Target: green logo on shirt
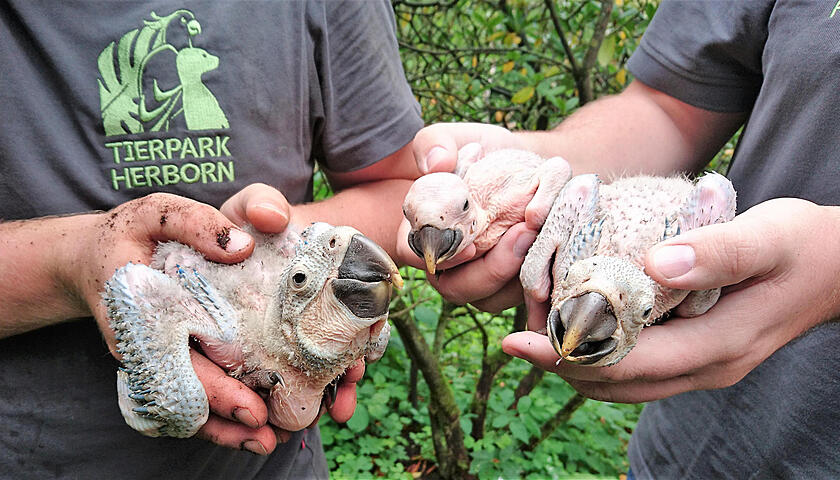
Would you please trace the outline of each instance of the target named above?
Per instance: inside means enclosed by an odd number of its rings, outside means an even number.
[[[212,92],[202,81],[202,75],[218,68],[219,58],[193,45],[193,39],[201,33],[201,25],[190,10],[180,9],[166,16],[160,16],[153,12],[142,28],[129,31],[118,40],[109,44],[98,56],[100,108],[105,135],[110,136],[168,131],[177,124],[191,131],[229,129],[228,119]],[[228,135],[178,138],[131,139],[110,141],[104,145],[112,153],[115,164],[132,162],[136,164],[110,169],[110,180],[115,190],[186,183],[234,181],[234,165],[227,147]],[[161,88],[159,80],[168,74],[175,86],[167,89]]]
[[[123,35],[118,42],[111,42],[98,56],[100,105],[106,136],[149,131],[169,130],[170,121],[182,114],[189,130],[229,128],[228,120],[213,94],[203,83],[201,78],[204,73],[216,69],[219,63],[218,57],[192,45],[193,38],[202,32],[200,24],[189,10],[178,10],[163,18],[153,12],[143,28],[133,30]],[[168,90],[161,90],[156,79],[151,80],[155,107],[149,111],[143,81],[149,61],[162,52],[174,53],[177,75],[180,84]],[[167,31],[177,18],[188,34],[189,46],[179,50],[167,41]],[[116,47],[116,59],[113,52]]]

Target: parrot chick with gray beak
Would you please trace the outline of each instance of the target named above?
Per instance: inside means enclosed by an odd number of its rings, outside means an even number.
[[[571,175],[571,170],[567,162],[558,156],[546,160],[532,152],[510,149],[493,151],[484,155],[480,144],[472,143],[460,149],[454,173],[438,172],[425,175],[415,181],[406,195],[403,205],[403,212],[410,225],[408,243],[416,255],[424,260],[428,272],[434,274],[439,264],[455,256],[469,246],[475,244],[477,257],[492,248],[512,225],[525,221],[531,229],[538,230],[543,223],[555,198]]]
[[[151,266],[130,263],[119,269],[106,284],[103,297],[109,313],[123,367],[118,372],[117,384],[120,409],[128,425],[148,436],[190,437],[209,419],[208,399],[190,361],[190,338],[197,339],[205,355],[247,385],[267,395],[270,423],[293,432],[307,427],[317,417],[325,391],[348,368],[364,356],[371,362],[381,357],[389,340],[388,311],[392,286],[403,286],[396,266],[384,250],[353,228],[314,223],[300,233],[291,226],[282,234],[264,235],[252,231],[257,246],[250,257],[237,265],[211,263],[188,246],[172,241],[158,245]]]
[[[721,290],[688,291],[666,288],[656,283],[643,272],[646,251],[658,242],[697,227],[729,221],[735,216],[736,196],[730,181],[718,173],[708,173],[695,183],[681,177],[668,178],[643,176],[624,178],[602,185],[596,175],[579,175],[570,180],[556,200],[540,233],[528,252],[520,272],[520,279],[526,294],[538,302],[545,302],[551,292],[551,307],[546,327],[552,345],[564,361],[585,365],[605,366],[617,363],[634,347],[641,329],[660,319],[673,308],[679,316],[691,317],[703,314],[716,303]]]

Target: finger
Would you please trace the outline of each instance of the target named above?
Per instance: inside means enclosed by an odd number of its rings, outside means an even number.
[[[190,353],[193,366],[198,377],[204,387],[209,403],[211,412],[223,418],[238,422],[253,429],[266,425],[268,413],[265,403],[259,395],[237,380],[229,376],[218,366],[201,354],[191,348]]]
[[[683,376],[655,382],[636,382],[628,384],[613,384],[598,382],[591,382],[575,380],[566,381],[577,391],[588,398],[596,400],[617,403],[642,403],[657,400],[696,389],[691,377]]]
[[[783,242],[767,225],[767,221],[744,214],[727,223],[701,227],[660,243],[647,252],[645,272],[656,281],[667,287],[691,290],[702,290],[736,284],[748,278],[765,275],[778,265],[786,251],[782,246]]]
[[[417,166],[423,175],[434,172],[453,172],[457,160],[457,152],[459,148],[459,143],[455,135],[460,129],[459,124],[451,123],[441,123],[432,125],[422,129],[417,133],[412,144],[412,148]]]
[[[257,429],[250,428],[241,424],[211,414],[204,426],[197,432],[196,436],[216,444],[230,448],[244,450],[260,455],[267,455],[273,451],[277,443],[277,437],[273,429],[269,426],[265,425]]]
[[[119,235],[132,235],[136,241],[145,244],[148,240],[159,241],[177,241],[191,246],[210,260],[223,263],[236,263],[245,259],[253,251],[254,243],[252,237],[240,229],[220,212],[211,206],[182,197],[161,193],[156,193],[122,205],[111,212],[105,222],[105,228],[122,231],[114,232]]]
[[[524,223],[519,223],[510,228],[501,238],[499,243],[481,257],[457,268],[442,273],[437,280],[436,288],[446,298],[454,303],[462,304],[477,300],[486,298],[503,288],[509,281],[517,276],[526,253],[536,237],[536,232],[527,229]]]
[[[514,277],[503,287],[499,290],[486,298],[470,302],[473,306],[482,311],[492,313],[499,313],[509,308],[519,305],[523,303],[523,292],[521,284],[518,278]]]
[[[561,375],[578,392],[589,398],[604,401],[632,403],[654,400],[693,388],[691,380],[685,377],[670,377],[661,381],[638,381],[619,383],[611,382],[601,378],[600,372],[613,367],[593,367],[569,365],[561,360],[558,366],[560,358],[551,345],[547,337],[533,332],[518,332],[507,336],[502,342],[502,347],[505,352],[513,356],[524,359],[541,369]],[[590,373],[591,380],[582,380],[577,377],[586,375],[571,376],[569,372]]]
[[[265,233],[280,233],[287,227],[290,216],[290,206],[284,195],[273,187],[257,182],[246,187],[227,200],[221,207],[221,212],[238,225],[251,224],[258,230]]]
[[[356,384],[363,377],[365,370],[365,363],[362,358],[349,368],[341,379],[337,388],[335,402],[328,409],[330,415],[336,422],[343,423],[349,420],[354,413],[357,402]]]
[[[656,382],[689,375],[695,388],[715,388],[734,383],[776,348],[772,335],[762,334],[760,328],[744,318],[743,305],[758,302],[765,291],[744,290],[724,297],[706,314],[692,318],[673,318],[662,324],[644,328],[640,334],[636,345],[622,361],[610,367],[593,367],[576,365],[568,362],[553,363],[559,358],[546,337],[511,335],[503,341],[503,347],[507,344],[511,355],[528,360],[541,368],[554,372],[569,380],[623,384],[634,382]],[[772,306],[757,307],[750,312],[750,318],[767,318],[775,314]]]
[[[357,401],[356,394],[356,383],[350,382],[341,382],[338,387],[335,401],[332,406],[328,407],[329,414],[336,422],[341,423],[347,422],[352,416],[355,410]]]
[[[555,372],[556,362],[561,359],[552,346],[547,336],[530,331],[511,333],[502,340],[502,348],[504,352],[512,356],[523,359],[548,372]]]
[[[524,295],[524,302],[528,313],[527,328],[529,330],[541,333],[545,332],[546,328],[548,315],[550,310],[550,302],[539,302],[527,295]]]
[[[477,143],[488,149],[498,148],[503,146],[512,148],[516,147],[516,137],[508,130],[502,127],[494,125],[474,123],[438,123],[426,127],[418,132],[412,144],[412,148],[418,168],[424,174],[435,172],[449,172],[453,171],[458,158],[457,153],[460,148],[470,143]]]

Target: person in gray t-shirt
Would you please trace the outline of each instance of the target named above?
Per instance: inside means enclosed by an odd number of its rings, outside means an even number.
[[[840,131],[836,124],[840,93],[831,80],[840,64],[840,6],[837,2],[731,1],[683,2],[664,0],[628,66],[636,78],[622,93],[586,105],[549,133],[511,133],[489,125],[433,125],[419,132],[412,147],[423,172],[451,169],[456,147],[477,138],[489,139],[486,148],[513,147],[533,150],[546,157],[561,155],[570,162],[575,173],[600,172],[606,179],[617,173],[638,172],[662,175],[699,172],[741,125],[744,129],[728,174],[738,192],[738,216],[730,223],[692,230],[655,246],[647,253],[646,272],[662,285],[692,290],[725,287],[720,301],[707,314],[689,319],[675,318],[644,330],[635,349],[615,367],[595,368],[561,363],[546,337],[530,331],[514,334],[502,341],[505,351],[560,375],[582,394],[595,399],[623,402],[655,401],[647,405],[628,449],[633,473],[640,478],[840,478],[840,378],[840,244],[835,240],[840,229]],[[505,284],[514,279],[523,260],[510,248],[443,273],[435,283],[443,294],[498,309],[521,301],[521,292]],[[531,305],[530,328],[545,327],[546,306]],[[533,239],[534,233],[518,229],[507,232],[522,243]]]
[[[290,222],[303,226],[314,220],[355,226],[393,254],[401,200],[417,172],[408,145],[422,125],[419,106],[408,87],[398,53],[393,12],[388,1],[275,1],[227,2],[196,0],[146,2],[9,0],[0,3],[0,172],[0,267],[4,280],[0,290],[0,478],[303,478],[328,476],[317,427],[296,433],[276,432],[268,425],[265,401],[195,351],[192,360],[210,398],[211,417],[195,439],[146,438],[126,426],[117,407],[113,334],[108,326],[98,294],[114,269],[128,262],[147,262],[155,242],[173,239],[190,244],[211,260],[230,263],[244,259],[254,246],[251,238],[236,226],[247,220],[266,232],[282,230]],[[355,385],[364,367],[358,366],[349,372],[331,412],[337,420],[347,421],[355,406]],[[340,193],[325,202],[297,205],[311,200],[315,161]]]

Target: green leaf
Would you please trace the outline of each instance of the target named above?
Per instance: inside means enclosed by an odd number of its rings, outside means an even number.
[[[517,410],[522,414],[528,412],[532,405],[532,399],[528,396],[523,396],[519,401],[517,405]]]
[[[556,75],[560,73],[560,69],[557,65],[553,65],[547,69],[544,73],[544,76],[547,78]]]
[[[610,63],[613,58],[615,51],[616,41],[614,36],[610,36],[605,38],[600,47],[597,57],[598,62],[601,67],[606,67]]]
[[[529,434],[525,425],[519,422],[515,422],[510,424],[510,430],[513,436],[522,442],[526,444],[529,440]]]
[[[532,98],[535,92],[535,86],[526,86],[514,94],[511,99],[512,103],[517,104],[521,104],[526,102]]]
[[[333,436],[334,428],[334,424],[330,425],[320,424],[319,427],[320,428],[322,445],[329,446],[333,444],[334,440],[334,434]]]
[[[513,415],[500,414],[493,419],[492,424],[492,428],[501,428],[509,424],[514,417]]]
[[[369,414],[366,407],[362,404],[358,404],[356,408],[355,412],[351,419],[347,421],[348,428],[354,432],[358,433],[364,431],[368,427],[370,420]]]
[[[420,324],[428,326],[433,326],[437,323],[440,314],[439,311],[435,310],[424,305],[420,305],[414,309],[414,314],[416,321]]]

